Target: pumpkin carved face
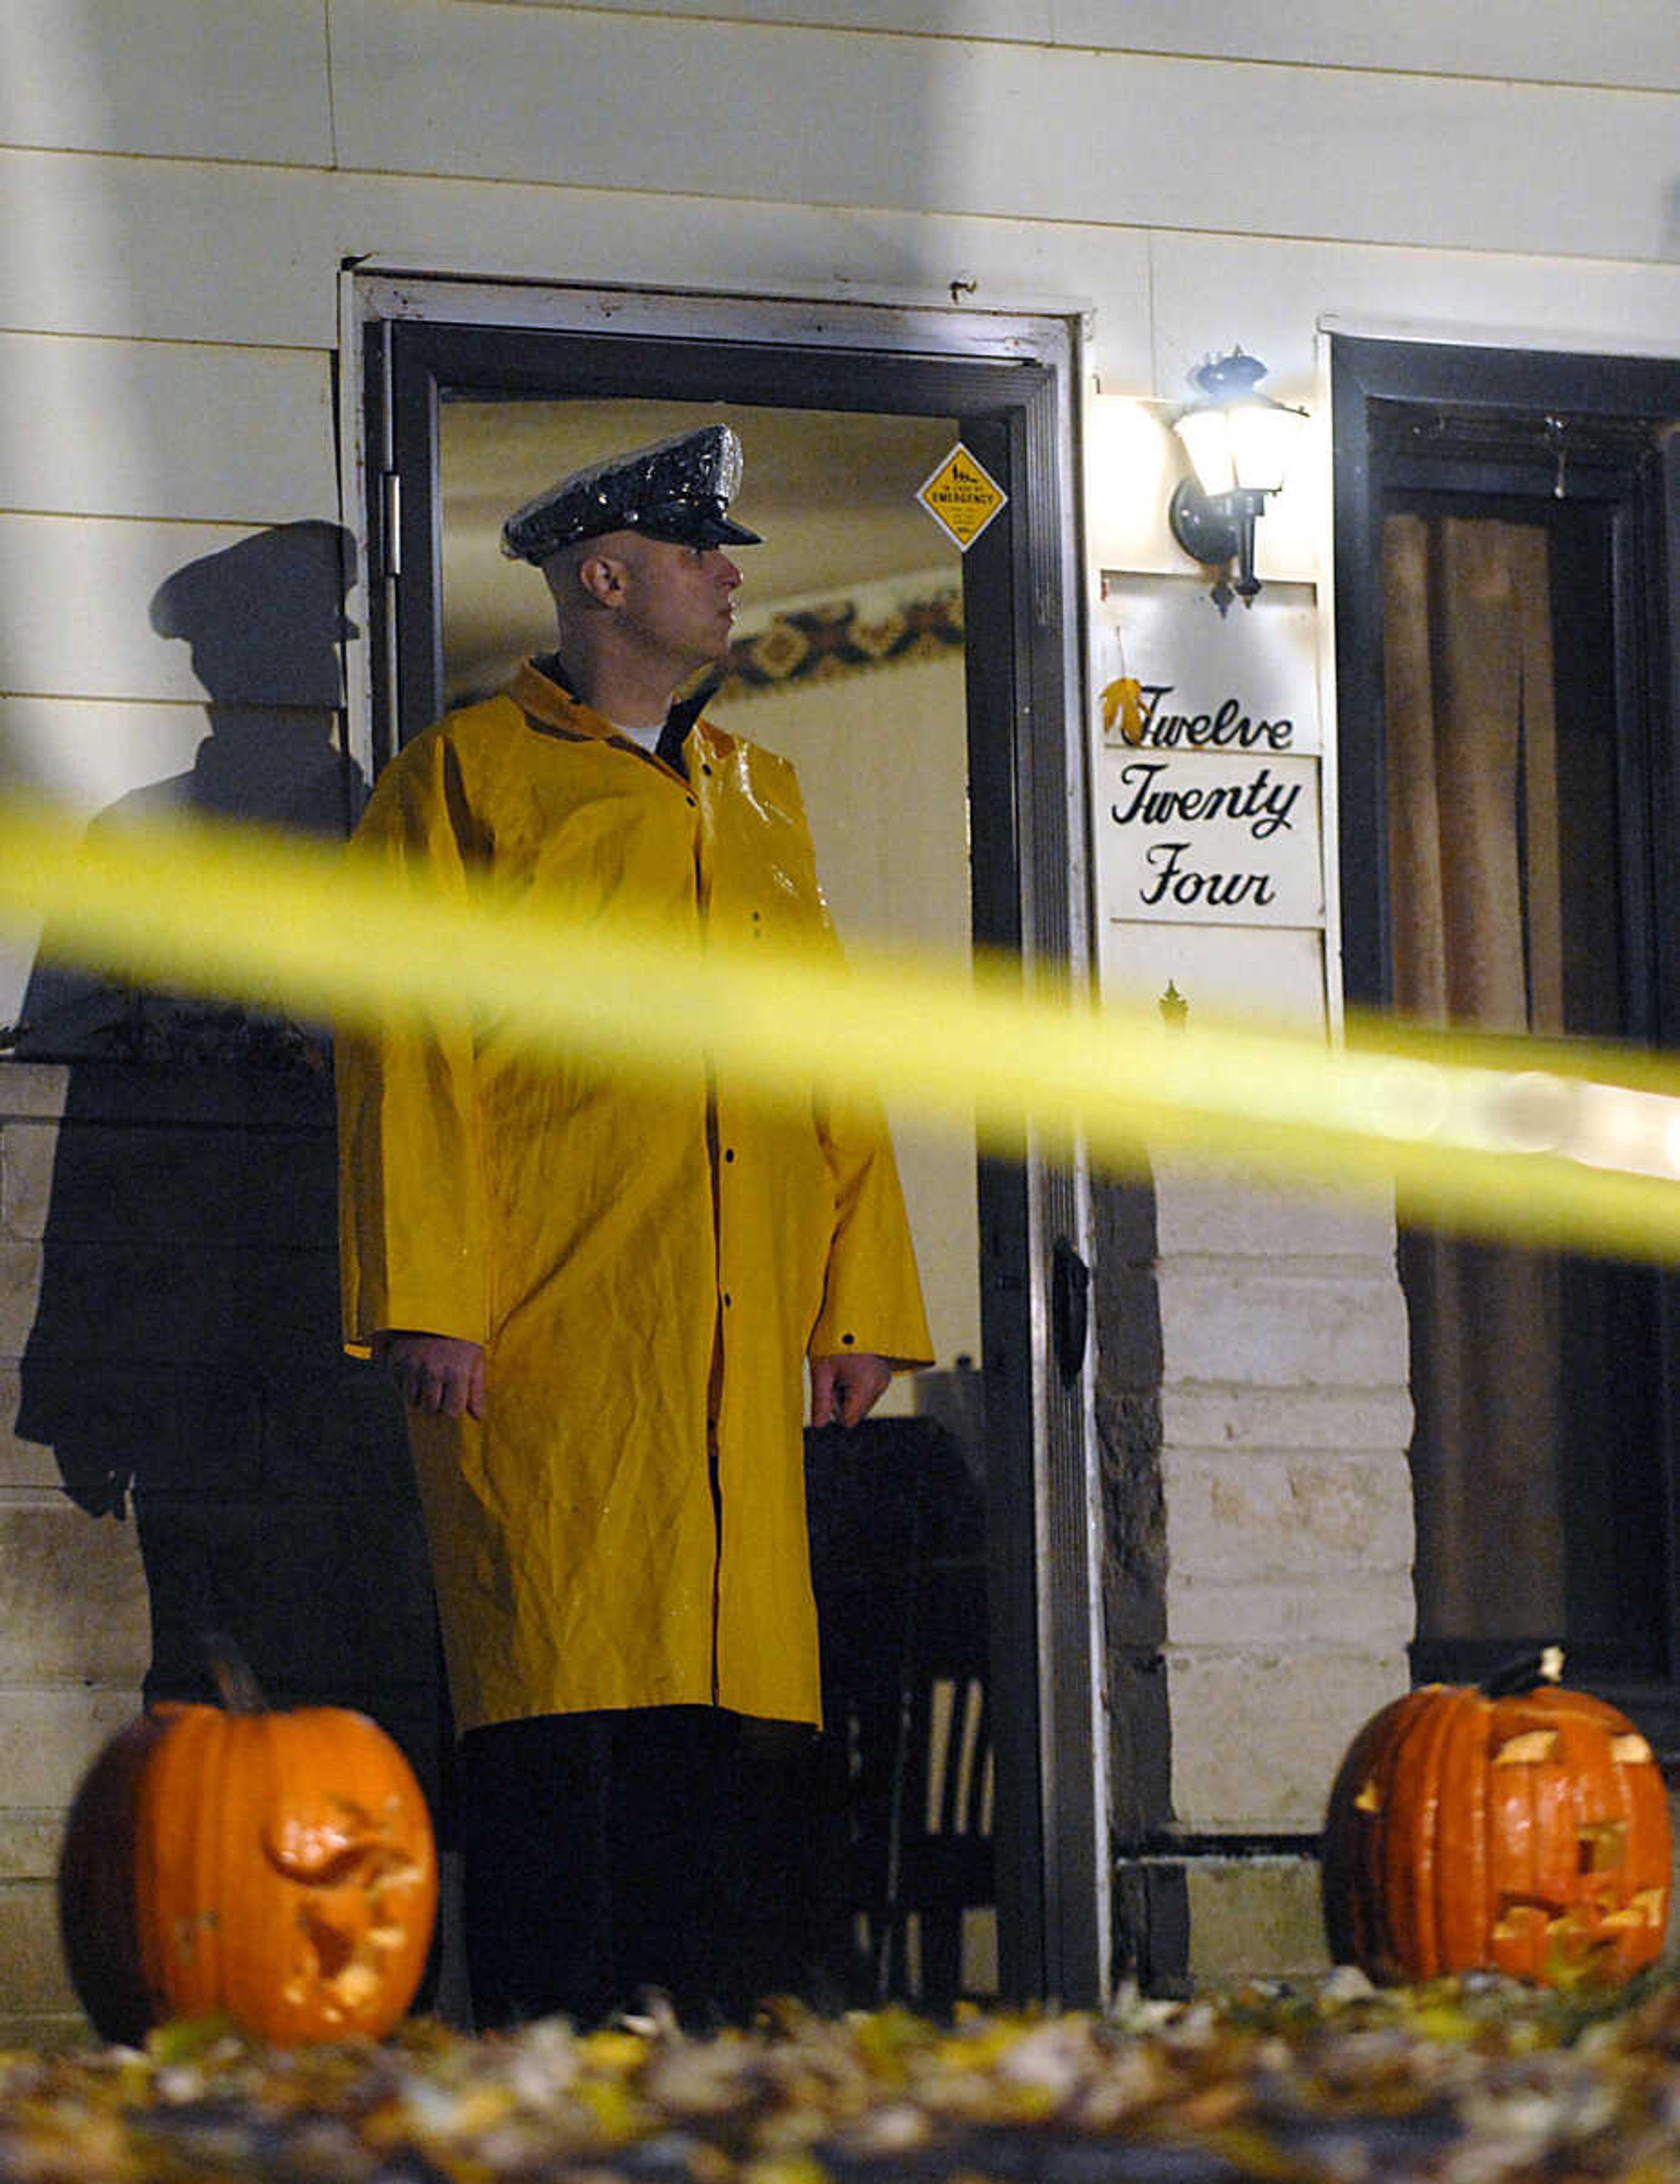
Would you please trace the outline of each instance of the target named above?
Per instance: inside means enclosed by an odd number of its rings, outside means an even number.
[[[1670,1880],[1670,1830],[1664,1782],[1647,1741],[1616,1709],[1586,1694],[1546,1685],[1510,1696],[1438,1684],[1416,1690],[1380,1712],[1355,1737],[1332,1792],[1323,1846],[1322,1886],[1327,1932],[1332,1954],[1385,1980],[1418,1980],[1483,1968],[1546,1984],[1579,1973],[1620,1982],[1655,1959],[1663,1947]]]
[[[437,1864],[426,1805],[405,1758],[382,1730],[362,1715],[328,1707],[270,1713],[188,1705],[159,1713],[114,1739],[87,1775],[71,1814],[59,1875],[60,1922],[73,1982],[95,2025],[107,2039],[132,2042],[168,2018],[226,2011],[253,2034],[281,2044],[389,2031],[412,2002],[427,1955],[436,1904]]]

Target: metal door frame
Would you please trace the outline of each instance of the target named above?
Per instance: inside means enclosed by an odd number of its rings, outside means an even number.
[[[1077,314],[1026,314],[442,278],[363,265],[346,271],[342,293],[344,520],[360,543],[359,603],[369,639],[350,664],[352,750],[370,777],[392,747],[437,709],[442,686],[437,471],[439,389],[453,385],[555,396],[650,396],[959,417],[971,450],[1010,487],[1010,502],[965,557],[975,944],[1016,956],[1025,985],[1088,987],[1091,976],[1088,822],[1073,409],[1082,334]],[[1110,1917],[1093,1367],[1089,1349],[1071,1369],[1058,1362],[1054,1277],[1058,1256],[1090,1259],[1089,1184],[1083,1162],[1051,1166],[1027,1137],[1019,1158],[981,1162],[982,1323],[987,1392],[1000,1975],[1005,1997],[1090,2007],[1108,1992]]]

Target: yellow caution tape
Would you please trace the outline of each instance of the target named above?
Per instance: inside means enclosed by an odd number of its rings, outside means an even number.
[[[1096,1166],[1126,1173],[1165,1157],[1210,1164],[1277,1185],[1374,1195],[1397,1189],[1406,1213],[1474,1233],[1661,1260],[1680,1260],[1680,1078],[1645,1056],[1522,1043],[1519,1067],[1495,1044],[1362,1024],[1335,1050],[1320,1033],[1203,1021],[1171,1028],[1153,1005],[1094,1006],[1055,992],[1055,974],[995,961],[955,967],[855,951],[848,971],[770,951],[686,945],[668,933],[569,918],[562,905],[501,902],[488,888],[451,895],[376,876],[336,848],[203,821],[92,831],[59,809],[0,802],[0,922],[48,925],[53,953],[103,972],[314,1018],[369,1022],[394,1005],[517,1017],[533,1040],[638,1073],[689,1067],[698,1044],[774,1096],[821,1081],[835,1092],[882,1095],[901,1113],[976,1134],[987,1150],[1065,1152],[1082,1143]]]

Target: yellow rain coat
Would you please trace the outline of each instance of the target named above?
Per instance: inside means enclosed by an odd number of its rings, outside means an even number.
[[[345,1032],[337,1045],[346,1344],[359,1352],[385,1328],[441,1333],[483,1343],[488,1354],[485,1420],[409,1418],[431,1549],[458,1729],[550,1712],[699,1702],[794,1722],[820,1718],[817,1640],[808,1558],[803,1481],[804,1357],[858,1349],[918,1364],[932,1353],[895,1163],[880,1115],[808,1101],[766,1106],[697,1055],[686,1078],[648,1085],[526,1050],[516,1023],[403,1022],[395,1013],[377,1038]],[[398,868],[422,865],[445,886],[478,868],[517,893],[554,889],[583,914],[654,913],[677,930],[835,946],[794,774],[786,762],[698,720],[683,746],[688,778],[640,750],[528,663],[507,694],[453,714],[411,742],[382,773],[357,833],[353,853]]]

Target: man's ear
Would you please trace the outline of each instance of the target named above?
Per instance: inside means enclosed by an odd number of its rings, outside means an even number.
[[[622,561],[608,553],[587,554],[576,568],[577,582],[587,596],[601,605],[614,605],[623,593],[626,571]]]

